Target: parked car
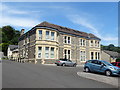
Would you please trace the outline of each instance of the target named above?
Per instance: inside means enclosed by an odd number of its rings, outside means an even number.
[[[116,66],[120,68],[120,62],[112,62],[111,64],[114,66]]]
[[[112,65],[112,64],[106,61],[102,60],[90,60],[86,61],[86,62],[84,66],[84,71],[87,72],[98,72],[103,73],[107,76],[114,75],[120,75],[120,68],[117,67]]]
[[[60,60],[56,60],[55,64],[58,66],[71,66],[76,67],[77,64],[76,63],[71,61],[72,60],[66,59],[58,59]]]

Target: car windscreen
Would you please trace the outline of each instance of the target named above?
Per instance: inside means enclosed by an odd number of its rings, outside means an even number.
[[[114,66],[112,64],[106,61],[102,61],[103,63],[109,66]]]

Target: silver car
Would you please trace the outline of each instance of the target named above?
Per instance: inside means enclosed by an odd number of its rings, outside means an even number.
[[[56,60],[55,64],[58,66],[71,66],[76,67],[77,64],[76,63],[71,61],[72,60],[66,59],[58,59],[60,60]]]

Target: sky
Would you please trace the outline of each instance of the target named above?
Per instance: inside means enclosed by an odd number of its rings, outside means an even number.
[[[42,23],[40,22],[46,21],[55,24],[67,27],[84,32],[91,33],[95,35],[101,39],[101,44],[104,45],[115,44],[113,45],[118,46],[118,3],[116,2],[2,2],[0,6],[0,12],[2,12],[2,16],[0,16],[2,22],[0,22],[0,27],[7,25],[10,25],[15,28],[15,29],[20,31],[20,30],[24,28],[26,32],[36,25]]]

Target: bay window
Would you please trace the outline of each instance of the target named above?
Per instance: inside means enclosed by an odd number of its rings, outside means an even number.
[[[42,47],[38,47],[38,58],[42,58]]]
[[[42,30],[39,30],[39,40],[43,39],[42,38]]]
[[[49,58],[49,47],[45,47],[45,58]]]
[[[54,47],[51,47],[51,58],[54,58]]]

